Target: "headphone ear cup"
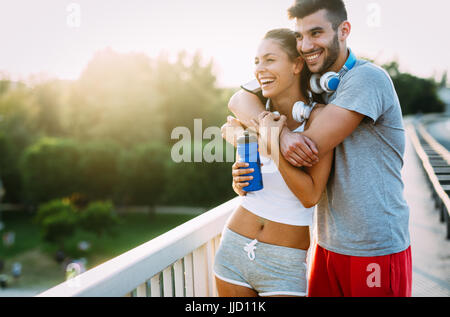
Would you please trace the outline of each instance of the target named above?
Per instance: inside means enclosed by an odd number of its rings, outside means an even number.
[[[306,120],[309,119],[312,109],[310,106],[301,101],[297,101],[294,105],[292,109],[292,113],[293,119],[297,122],[302,123]]]
[[[304,108],[304,103],[300,101],[299,101],[295,103],[292,109],[292,113],[293,119],[297,122],[301,123],[302,111],[303,106]]]
[[[330,93],[336,90],[339,83],[340,82],[338,73],[333,72],[326,72],[320,79],[320,85],[323,90],[328,93]]]
[[[320,85],[321,76],[318,74],[313,74],[310,79],[310,87],[313,93],[314,92],[316,94],[320,94],[324,92],[324,91]]]

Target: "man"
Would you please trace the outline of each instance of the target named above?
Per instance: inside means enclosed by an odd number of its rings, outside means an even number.
[[[347,67],[352,55],[346,44],[351,28],[344,3],[340,0],[298,0],[288,11],[290,18],[294,19],[299,51],[311,72],[321,75],[330,71],[339,72],[339,83],[336,91],[321,94],[328,105],[311,124],[309,129],[302,133],[292,133],[285,127],[280,136],[281,153],[294,166],[310,167],[328,152],[335,150],[335,161],[326,190],[317,208],[317,243],[312,264],[309,286],[309,296],[411,296],[412,276],[411,252],[408,226],[409,210],[403,197],[403,184],[401,177],[405,140],[400,104],[391,80],[386,72],[369,62],[360,60]],[[252,126],[252,122],[265,108],[258,97],[242,89],[231,98],[228,108],[247,126]]]

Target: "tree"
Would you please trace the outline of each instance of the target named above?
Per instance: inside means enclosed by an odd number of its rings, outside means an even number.
[[[58,200],[53,200],[40,206],[34,221],[41,227],[41,233],[44,240],[58,245],[60,251],[64,250],[65,241],[75,232],[77,220],[77,213],[75,208],[68,199],[56,199]]]
[[[65,88],[61,81],[55,80],[41,83],[30,89],[33,97],[33,103],[36,109],[36,113],[34,121],[37,129],[46,136],[55,137],[59,137],[64,135],[62,123],[62,113],[64,108],[61,95],[65,92]]]
[[[79,191],[90,200],[102,200],[113,199],[116,188],[119,181],[118,161],[121,154],[122,149],[116,142],[109,140],[99,140],[89,142],[80,146],[81,151],[79,164],[81,185]]]
[[[118,217],[114,214],[113,209],[113,205],[111,201],[96,201],[91,203],[84,209],[79,212],[79,216],[78,223],[82,229],[88,232],[93,232],[100,238],[104,233],[109,232],[119,223]]]
[[[157,204],[161,202],[161,196],[164,192],[167,179],[167,175],[166,164],[170,159],[168,147],[159,143],[150,143],[137,146],[128,152],[125,152],[120,161],[120,167],[121,183],[119,196],[124,203],[129,204],[140,204],[149,206],[152,208]]]
[[[221,162],[184,162],[176,163],[172,161],[168,161],[167,172],[167,177],[165,195],[165,203],[169,205],[183,205],[212,207],[229,199],[233,198],[235,194],[231,186],[232,182],[231,169],[233,162],[226,162],[226,150],[220,154],[222,157]],[[224,150],[227,143],[222,140]],[[201,145],[204,149],[205,142]]]
[[[190,58],[185,52],[180,52],[175,63],[171,63],[167,55],[161,54],[156,61],[155,75],[158,79],[155,83],[160,100],[158,111],[163,114],[163,125],[165,141],[171,144],[170,136],[173,129],[177,127],[186,127],[192,131],[194,119],[201,118],[204,126],[222,126],[228,112],[227,105],[228,98],[232,95],[223,94],[223,90],[217,88],[215,83],[216,79],[212,72],[213,63],[211,61],[204,65],[202,57],[199,52]]]
[[[391,77],[398,95],[402,109],[403,115],[419,113],[428,113],[443,112],[445,109],[445,105],[439,98],[437,93],[438,85],[433,79],[427,79],[419,78],[410,74],[400,72],[398,63],[396,61],[383,65]]]
[[[128,149],[139,143],[162,139],[161,117],[163,113],[157,111],[160,97],[155,91],[155,82],[159,79],[154,74],[153,67],[150,59],[145,54],[121,54],[107,49],[98,52],[89,63],[79,79],[73,84],[68,103],[68,110],[64,121],[70,134],[77,139],[83,141],[109,139]]]
[[[49,243],[57,245],[60,251],[64,251],[65,242],[79,229],[96,234],[99,237],[106,233],[110,233],[114,226],[119,223],[119,219],[114,213],[112,201],[96,201],[89,204],[86,208],[78,209],[68,198],[52,200],[39,206],[37,213],[34,219],[35,223],[39,225],[43,239]]]
[[[439,84],[439,88],[445,88],[447,87],[448,75],[447,70],[443,75]]]
[[[68,139],[52,138],[42,138],[35,144],[26,149],[22,157],[21,166],[25,195],[28,202],[32,204],[42,203],[57,198],[65,197],[69,196],[73,193],[80,192],[80,159],[82,155],[78,144],[72,140]]]
[[[0,131],[0,177],[3,181],[6,189],[5,201],[12,202],[19,202],[21,198],[21,189],[22,185],[20,177],[20,171],[17,165],[17,159],[15,151],[14,146],[11,139],[2,131]]]
[[[23,200],[22,191],[23,190],[22,177],[19,164],[20,159],[24,150],[34,142],[39,136],[39,132],[34,123],[35,114],[32,95],[28,88],[24,84],[12,82],[4,78],[0,82],[0,176],[4,182],[6,191],[5,202],[18,203]]]

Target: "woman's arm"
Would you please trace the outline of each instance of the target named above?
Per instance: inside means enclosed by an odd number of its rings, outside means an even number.
[[[275,139],[274,143],[270,145],[272,150],[271,158],[277,163],[278,168],[286,183],[294,194],[302,203],[307,208],[312,207],[317,204],[321,197],[327,183],[334,157],[334,151],[330,151],[315,165],[304,170],[293,166],[280,154],[279,144]],[[323,108],[318,106],[313,112],[306,126],[306,130],[309,126],[309,125]],[[276,124],[266,122],[271,119],[269,117],[262,120],[262,124],[259,128]]]
[[[327,183],[334,156],[334,151],[330,151],[315,165],[313,167],[305,168],[306,172],[300,168],[295,167],[288,162],[282,155],[279,155],[279,161],[278,168],[287,185],[298,199],[299,199],[306,208],[310,208],[317,204],[321,197]]]
[[[257,96],[248,92],[243,90],[238,90],[231,98],[228,105],[229,110],[234,114],[245,127],[254,127],[252,119],[256,118],[265,110],[264,106]]]
[[[242,135],[244,131],[244,127],[242,123],[237,119],[231,116],[227,116],[227,121],[221,128],[222,138],[235,147],[237,146],[237,139]]]

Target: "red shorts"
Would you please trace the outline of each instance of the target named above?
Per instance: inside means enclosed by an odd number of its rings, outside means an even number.
[[[376,297],[410,297],[412,290],[412,272],[411,249],[410,247],[402,252],[383,256],[369,257],[362,257],[350,256],[334,253],[317,245],[312,263],[309,284],[308,297],[367,297],[371,296]]]

